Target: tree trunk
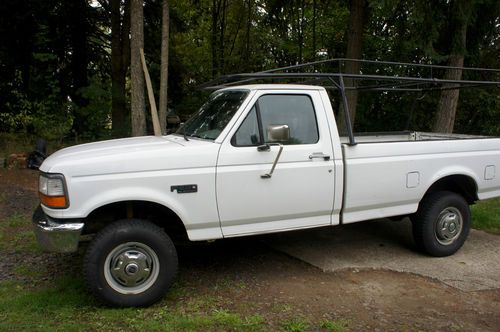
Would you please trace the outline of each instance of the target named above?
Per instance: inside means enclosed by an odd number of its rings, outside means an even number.
[[[244,57],[245,61],[245,66],[249,66],[250,52],[250,34],[252,22],[252,0],[247,0],[247,6],[248,12],[246,25],[245,44],[245,53]]]
[[[225,38],[226,20],[227,4],[227,0],[222,0],[222,4],[220,20],[220,24],[218,28],[219,30],[219,60],[218,58],[219,64],[219,75],[224,73],[226,71],[224,70],[225,64]]]
[[[88,3],[84,0],[70,1],[66,4],[71,8],[69,13],[71,22],[70,29],[71,38],[70,39],[72,49],[71,56],[71,68],[72,78],[71,99],[80,109],[88,105],[88,99],[82,96],[79,89],[88,86],[88,68],[89,60],[87,46],[88,22]],[[88,115],[77,111],[74,115],[76,120],[73,123],[73,128],[75,135],[80,136],[89,131]]]
[[[124,80],[126,80],[127,72],[130,65],[131,55],[130,26],[131,26],[130,13],[130,0],[125,0],[124,7],[124,12],[122,20],[122,32],[121,30],[122,52],[123,74]],[[127,110],[127,116],[130,117],[129,110]]]
[[[460,89],[456,89],[442,90],[438,104],[438,110],[433,128],[433,132],[442,133],[452,133],[454,126]],[[444,76],[444,79],[455,80],[460,80],[462,75],[462,69],[447,69]],[[464,55],[450,55],[449,66],[463,67],[464,61]],[[455,85],[448,85],[447,88],[453,87]]]
[[[125,1],[124,15],[121,14],[121,0],[111,0],[110,6],[111,16],[111,67],[112,95],[111,109],[112,131],[114,137],[123,137],[129,135],[128,109],[126,103],[126,77],[130,54],[129,38],[130,26],[129,20],[130,10],[129,0]]]
[[[298,63],[302,63],[303,61],[304,36],[304,31],[305,5],[305,1],[301,0],[303,1],[300,1],[300,8],[297,9],[297,30],[299,49]]]
[[[362,55],[364,24],[366,20],[365,16],[366,2],[365,0],[352,0],[350,3],[350,16],[347,43],[346,58],[351,59],[361,59]],[[346,94],[350,117],[352,126],[354,127],[357,106],[358,96],[357,90],[348,90]],[[352,74],[359,74],[361,62],[346,61],[345,66],[345,72]],[[346,133],[346,125],[344,119],[344,109],[342,109],[340,113],[339,126],[342,133]],[[346,87],[356,87],[356,82],[352,79],[345,79],[344,82]]]
[[[211,37],[211,44],[212,76],[214,79],[218,74],[218,54],[217,47],[218,49],[217,41],[218,41],[217,37],[218,19],[219,13],[220,1],[212,0],[212,8]]]
[[[450,39],[451,45],[450,49],[449,66],[459,67],[463,67],[464,61],[464,55],[466,48],[466,42],[467,28],[473,7],[470,0],[459,0],[452,3],[451,37]],[[438,108],[433,128],[433,132],[446,133],[451,133],[453,132],[460,90],[458,89],[448,89],[441,92]],[[451,80],[460,80],[462,76],[462,69],[447,69],[443,78]],[[451,88],[455,85],[451,84],[444,87]]]
[[[143,25],[144,21],[143,16],[143,0],[131,0],[131,9],[130,13],[131,25],[131,122],[132,136],[140,136],[146,134],[145,108],[144,83],[144,76],[140,56],[140,49],[144,47],[144,36]]]
[[[163,0],[162,5],[162,32],[161,55],[161,65],[160,72],[161,70],[160,81],[159,115],[160,125],[162,133],[165,134],[166,132],[167,121],[166,120],[167,116],[168,90],[168,80],[169,36],[169,24],[170,20],[169,11],[169,0]]]
[[[314,61],[316,61],[316,56],[317,52],[316,47],[316,25],[317,11],[317,7],[316,0],[313,0],[313,8],[312,27],[312,52],[313,50],[312,59]]]

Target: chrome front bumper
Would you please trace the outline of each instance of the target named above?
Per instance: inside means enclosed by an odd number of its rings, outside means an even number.
[[[53,220],[45,214],[40,206],[35,211],[33,217],[34,232],[38,242],[44,251],[52,252],[67,253],[77,251],[80,237],[84,224],[80,222],[73,222],[76,220],[71,220],[71,222],[62,222],[58,220]]]

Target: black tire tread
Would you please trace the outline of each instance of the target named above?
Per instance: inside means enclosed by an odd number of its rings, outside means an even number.
[[[412,227],[414,240],[418,250],[436,257],[442,257],[451,255],[461,248],[468,234],[470,227],[470,212],[468,204],[462,196],[454,192],[446,191],[440,191],[426,195],[419,204],[419,208],[417,212],[412,218]],[[465,209],[463,217],[463,229],[459,239],[452,245],[448,246],[436,245],[428,233],[434,229],[434,225],[436,210],[447,200],[455,201]]]
[[[106,239],[113,237],[116,232],[127,227],[139,227],[140,229],[148,231],[157,236],[161,237],[163,243],[175,256],[175,265],[170,267],[171,277],[172,281],[178,271],[177,258],[177,254],[173,243],[169,236],[165,233],[163,229],[148,221],[139,219],[127,219],[116,221],[102,229],[101,231],[97,233],[89,245],[86,251],[83,262],[84,280],[87,287],[94,296],[102,302],[108,305],[120,307],[139,306],[147,306],[157,301],[162,296],[156,296],[147,301],[142,301],[142,303],[136,305],[131,301],[110,301],[110,299],[103,297],[103,294],[97,290],[95,286],[98,278],[96,271],[98,271],[98,267],[93,261],[93,256]],[[170,280],[168,287],[173,283]],[[89,272],[94,270],[94,273]]]

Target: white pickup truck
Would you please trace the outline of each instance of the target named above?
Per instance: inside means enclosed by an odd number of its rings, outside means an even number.
[[[35,231],[39,242],[47,251],[76,252],[81,235],[95,234],[84,258],[84,274],[89,287],[97,297],[109,304],[120,306],[141,306],[150,304],[162,297],[172,283],[178,267],[175,240],[201,241],[352,223],[365,220],[408,215],[413,223],[413,233],[417,249],[433,256],[451,255],[462,246],[468,234],[471,221],[469,205],[479,200],[500,196],[500,138],[419,133],[365,136],[356,137],[356,145],[339,136],[333,112],[326,89],[316,86],[282,84],[238,85],[216,91],[202,108],[176,134],[121,139],[69,147],[53,154],[42,164],[39,185],[41,207],[34,214]]]

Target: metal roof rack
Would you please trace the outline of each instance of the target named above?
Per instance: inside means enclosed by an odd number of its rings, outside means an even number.
[[[311,62],[289,66],[253,73],[244,73],[225,75],[200,85],[199,89],[214,90],[233,86],[271,80],[274,82],[315,85],[323,86],[324,88],[338,90],[342,97],[346,126],[350,145],[356,145],[349,113],[349,106],[347,100],[346,91],[352,90],[363,91],[397,91],[416,92],[483,87],[500,87],[500,69],[457,67],[426,64],[339,58]],[[480,80],[456,80],[439,78],[435,76],[442,76],[442,71],[451,69],[462,70],[465,75],[473,74],[480,77]],[[344,72],[347,62],[356,63],[361,67],[358,73]],[[495,80],[483,80],[486,76],[491,76]],[[347,87],[344,79],[348,80]],[[390,75],[382,73],[392,73]]]

